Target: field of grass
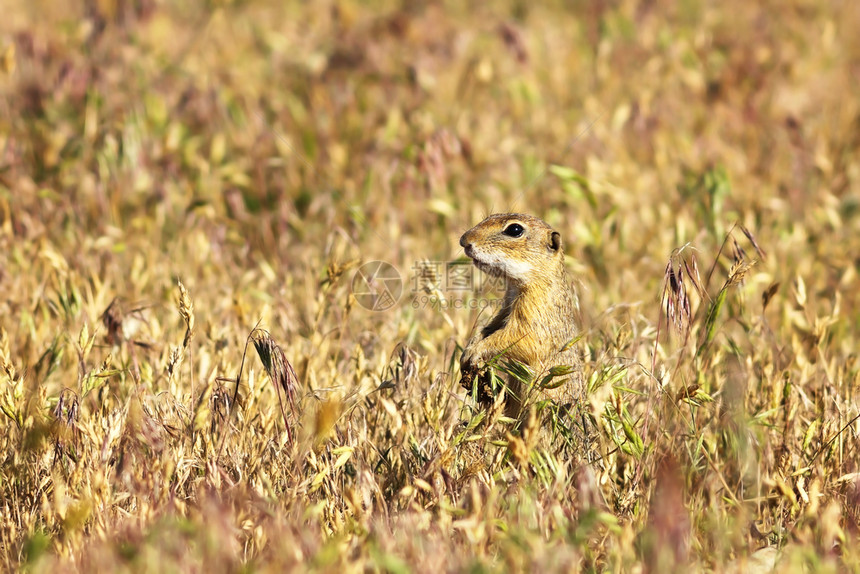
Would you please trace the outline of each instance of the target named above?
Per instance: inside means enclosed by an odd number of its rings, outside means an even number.
[[[767,572],[860,571],[860,96],[860,3],[845,0],[508,2],[378,1],[279,2],[264,0],[5,0],[0,27],[0,570],[177,572],[222,571],[448,572],[455,571]],[[486,320],[499,291],[491,285],[454,289],[445,274],[464,259],[458,236],[491,212],[524,211],[543,218],[561,232],[579,293],[585,399],[569,410],[535,399],[518,421],[479,408],[459,385],[458,359],[476,320]],[[392,307],[369,311],[358,269],[373,260],[392,264],[402,278],[402,295]]]

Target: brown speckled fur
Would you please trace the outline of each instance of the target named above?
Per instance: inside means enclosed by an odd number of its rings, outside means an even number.
[[[578,365],[578,357],[573,349],[560,350],[576,336],[575,320],[576,296],[564,264],[564,254],[560,234],[543,221],[530,215],[513,213],[492,215],[465,233],[459,241],[479,269],[496,276],[505,276],[507,287],[502,308],[467,344],[461,359],[462,385],[470,389],[475,376],[480,373],[486,361],[499,354],[528,365],[541,377],[551,367],[557,365]],[[519,413],[522,390],[516,380],[510,380],[506,411],[511,417]],[[559,400],[571,399],[579,384],[578,372],[570,376],[572,381],[547,393]],[[510,237],[503,231],[516,222],[525,229],[520,237]],[[491,398],[483,396],[485,403]]]

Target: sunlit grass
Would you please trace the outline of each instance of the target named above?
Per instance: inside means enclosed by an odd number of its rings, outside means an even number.
[[[235,570],[454,571],[733,571],[778,561],[780,571],[856,571],[860,510],[858,394],[860,205],[859,7],[849,2],[786,2],[766,8],[751,2],[486,3],[470,10],[458,4],[213,2],[97,1],[87,6],[11,1],[0,24],[0,563],[4,570],[154,571]],[[561,231],[580,299],[583,398],[566,407],[531,391],[520,419],[505,416],[502,402],[480,406],[459,383],[458,354],[498,286],[451,288],[446,263],[462,258],[458,236],[490,212],[527,211]],[[403,294],[394,306],[373,312],[351,287],[362,263],[389,262],[403,277]],[[528,380],[529,374],[500,358],[496,370]],[[538,385],[551,387],[568,374],[536,373]]]

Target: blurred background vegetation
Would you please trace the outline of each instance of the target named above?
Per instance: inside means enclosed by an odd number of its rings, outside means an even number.
[[[860,343],[860,4],[840,0],[520,2],[323,2],[108,0],[5,0],[0,27],[0,560],[4,569],[70,570],[619,571],[735,571],[778,564],[780,571],[856,571],[860,506],[857,348]],[[432,284],[413,280],[417,263],[461,258],[458,236],[488,213],[532,212],[561,231],[580,293],[586,400],[570,413],[541,402],[519,423],[477,408],[458,386],[456,359],[479,313],[432,304]],[[361,308],[349,291],[358,264],[378,259],[393,264],[403,274],[405,295],[393,309],[374,313]]]

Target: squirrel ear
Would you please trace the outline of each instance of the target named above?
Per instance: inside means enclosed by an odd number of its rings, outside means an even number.
[[[550,236],[550,240],[549,247],[552,251],[559,251],[562,245],[561,236],[559,232],[553,231]]]

